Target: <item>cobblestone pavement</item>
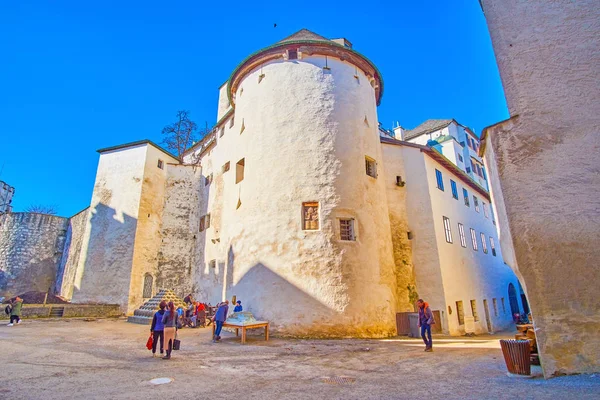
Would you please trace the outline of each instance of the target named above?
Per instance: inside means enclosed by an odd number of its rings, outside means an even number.
[[[242,346],[232,333],[225,332],[221,343],[211,343],[211,329],[185,329],[179,332],[183,347],[168,361],[153,357],[145,347],[150,327],[126,323],[122,320],[27,320],[15,327],[0,326],[0,363],[4,380],[0,388],[0,399],[299,399],[571,399],[600,399],[600,374],[563,377],[547,380],[539,378],[517,379],[508,377],[498,342],[500,335],[465,338],[434,337],[434,353],[424,353],[422,342],[413,339],[365,340],[354,339],[334,340],[293,340],[273,338],[267,343],[260,336],[249,336],[247,344]],[[162,377],[174,378],[172,384],[152,385],[149,380]]]

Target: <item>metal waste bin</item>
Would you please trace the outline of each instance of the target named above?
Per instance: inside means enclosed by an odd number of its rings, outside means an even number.
[[[408,314],[410,330],[410,336],[416,338],[420,337],[420,330],[418,326],[418,313],[411,313],[409,314]]]
[[[507,368],[510,373],[520,375],[531,375],[530,347],[530,344],[528,340],[500,340],[501,347]]]

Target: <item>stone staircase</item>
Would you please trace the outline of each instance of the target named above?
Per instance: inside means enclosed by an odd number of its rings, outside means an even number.
[[[135,323],[139,324],[150,325],[155,312],[159,309],[159,305],[162,300],[165,300],[166,302],[173,301],[175,305],[175,308],[182,307],[186,308],[183,300],[177,297],[177,295],[171,290],[165,289],[161,289],[158,293],[139,308],[134,311],[134,315],[128,317],[127,322]]]

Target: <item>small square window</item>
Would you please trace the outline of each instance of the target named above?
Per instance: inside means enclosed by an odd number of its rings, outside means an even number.
[[[230,163],[229,161],[225,163],[222,168],[222,172],[224,173],[230,170]]]
[[[289,50],[288,51],[288,60],[296,60],[298,58],[298,54],[297,49]]]
[[[163,160],[160,160],[159,158],[157,165],[157,166],[159,169],[163,169],[164,168],[164,164]]]
[[[377,165],[376,161],[368,157],[365,157],[366,174],[374,178],[377,178]]]
[[[354,241],[356,240],[354,232],[354,219],[341,219],[339,220],[340,226],[340,240],[345,241]]]
[[[214,260],[210,260],[209,265],[209,267],[214,269],[215,267],[216,269],[216,259],[212,259]]]
[[[303,230],[319,230],[319,202],[303,202],[302,207]]]

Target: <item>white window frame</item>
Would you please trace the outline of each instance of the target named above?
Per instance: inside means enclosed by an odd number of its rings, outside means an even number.
[[[487,254],[488,253],[486,237],[484,233],[482,232],[480,232],[480,236],[482,244],[482,249],[485,254]]]
[[[464,230],[464,226],[462,223],[458,223],[458,227],[460,239],[461,246],[464,248],[468,247],[467,246],[466,243],[466,239]]]
[[[472,241],[472,246],[474,251],[478,251],[478,246],[476,232],[473,228],[470,228],[471,237]]]
[[[497,252],[496,251],[494,239],[491,236],[490,239],[490,246],[492,253],[493,256],[497,256]]]
[[[352,242],[356,241],[355,219],[353,218],[344,217],[342,218],[338,218],[339,236],[340,241]],[[342,224],[348,222],[349,231],[349,235],[345,239],[343,235]]]
[[[447,243],[453,243],[452,236],[451,227],[451,223],[449,218],[445,216],[443,216],[444,231],[445,233],[445,239]]]
[[[478,199],[474,194],[473,197],[475,211],[479,213],[480,211],[480,209]]]

